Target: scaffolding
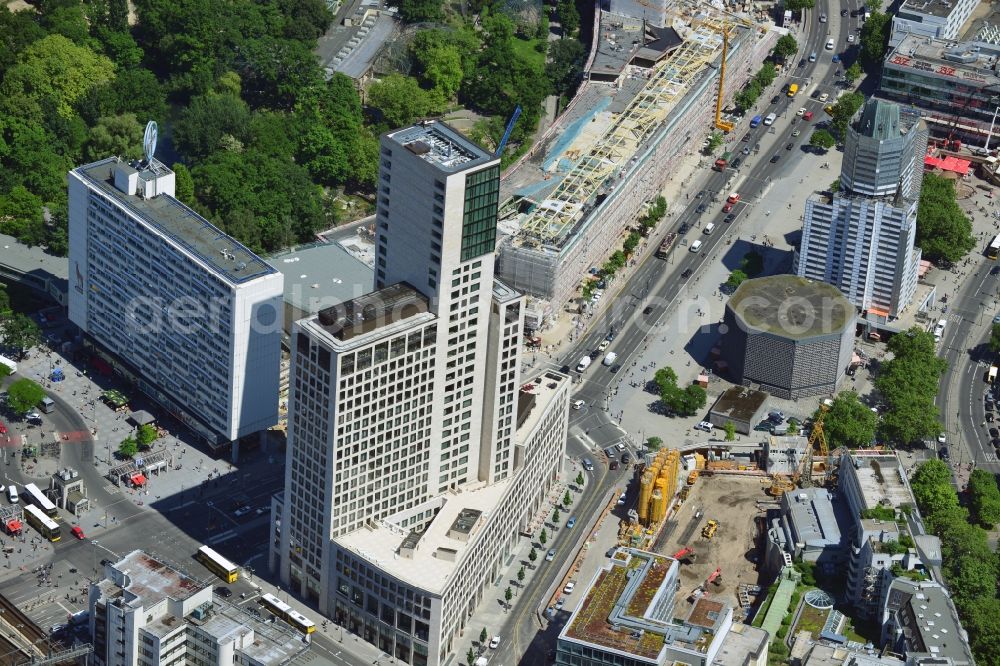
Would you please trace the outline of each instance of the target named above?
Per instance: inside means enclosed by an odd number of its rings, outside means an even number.
[[[645,86],[618,116],[588,154],[577,161],[549,198],[543,201],[519,226],[523,243],[534,246],[552,244],[561,245],[584,212],[584,206],[616,171],[626,167],[627,163],[673,111],[678,101],[689,92],[692,83],[718,56],[724,28],[722,21],[712,17],[705,17],[693,26],[681,45],[658,66]]]

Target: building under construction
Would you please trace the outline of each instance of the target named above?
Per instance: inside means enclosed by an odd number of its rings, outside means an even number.
[[[755,22],[757,17],[723,10],[698,2],[676,1],[666,7],[662,27],[644,18],[601,11],[597,37],[586,66],[586,80],[565,112],[526,158],[506,175],[502,184],[499,260],[499,277],[516,289],[548,302],[550,313],[559,311],[574,295],[588,269],[600,265],[621,242],[623,233],[645,205],[659,195],[673,169],[671,164],[712,129],[718,92],[718,71],[723,55],[723,31],[729,31],[723,98],[725,102],[738,92],[767,56],[779,33]]]

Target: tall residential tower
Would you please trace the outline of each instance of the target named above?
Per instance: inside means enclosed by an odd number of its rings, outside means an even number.
[[[289,410],[289,438],[284,494],[274,499],[282,527],[270,556],[283,582],[317,603],[334,621],[403,661],[420,665],[443,663],[490,582],[494,580],[558,476],[565,450],[569,397],[569,379],[558,373],[543,373],[522,385],[518,366],[523,324],[523,297],[493,278],[500,161],[442,123],[424,123],[383,135],[381,146],[374,291],[297,322],[293,328]]]
[[[884,321],[896,318],[912,299],[916,287],[920,250],[914,247],[917,211],[928,130],[919,118],[904,116],[897,105],[870,98],[853,124],[848,127],[839,190],[830,195],[814,195],[807,200],[801,245],[796,258],[797,275],[836,285],[852,303],[871,317]]]

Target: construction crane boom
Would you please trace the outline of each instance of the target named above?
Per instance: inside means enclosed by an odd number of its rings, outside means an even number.
[[[502,138],[495,152],[495,157],[500,157],[509,139],[515,124],[522,112],[521,106],[517,105],[507,125]]]
[[[724,88],[726,65],[730,30],[729,26],[722,27],[723,48],[719,74],[719,78],[715,116],[715,127],[727,133],[734,129],[735,125],[730,122],[722,120],[721,115],[724,98]]]

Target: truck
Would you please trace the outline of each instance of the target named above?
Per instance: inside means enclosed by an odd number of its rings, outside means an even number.
[[[715,162],[713,168],[717,171],[723,171],[726,167],[732,157],[732,152],[727,151],[719,158]]]
[[[678,234],[674,232],[669,232],[660,245],[656,253],[656,256],[661,259],[666,259],[672,246],[675,242]]]
[[[584,356],[579,362],[576,368],[577,372],[583,373],[589,366],[593,360],[588,356]]]
[[[987,381],[992,384],[996,381],[998,374],[998,365],[992,365],[989,369],[987,377]]]
[[[710,519],[705,526],[702,531],[702,536],[707,539],[713,538],[718,528],[718,523],[715,519]]]
[[[11,374],[16,373],[18,368],[17,364],[12,360],[4,356],[0,355],[0,364],[9,368]]]

